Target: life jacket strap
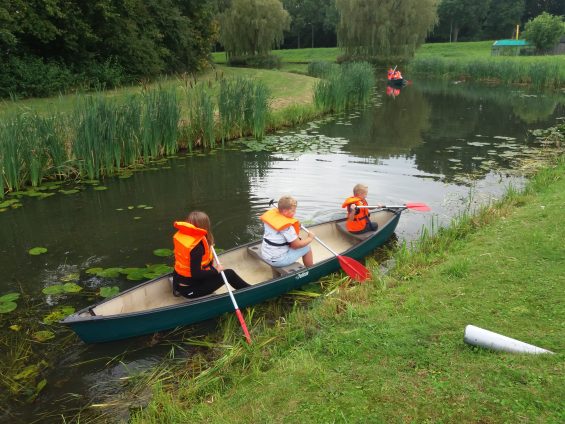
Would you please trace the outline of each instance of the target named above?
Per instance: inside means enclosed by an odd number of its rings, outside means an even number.
[[[290,243],[289,242],[281,243],[276,243],[269,240],[265,238],[262,240],[264,241],[268,244],[272,246],[275,246],[280,247],[290,245]]]

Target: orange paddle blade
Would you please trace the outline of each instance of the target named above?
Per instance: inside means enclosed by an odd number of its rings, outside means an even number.
[[[352,279],[359,282],[363,282],[370,278],[370,273],[368,269],[360,263],[352,258],[338,255],[337,257],[339,261],[341,267],[346,274]]]

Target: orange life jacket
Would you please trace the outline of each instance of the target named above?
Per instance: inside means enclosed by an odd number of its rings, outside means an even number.
[[[391,80],[393,78],[394,72],[392,69],[389,69],[387,75],[388,80]]]
[[[300,223],[298,219],[292,218],[287,217],[280,213],[280,212],[277,208],[273,208],[264,213],[260,218],[263,222],[267,224],[277,231],[282,231],[290,226],[294,227],[297,235],[299,234],[300,230]]]
[[[352,221],[346,221],[346,227],[348,231],[353,232],[358,232],[364,230],[368,223],[370,215],[368,208],[357,209]],[[367,206],[368,204],[365,200],[358,197],[353,196],[346,199],[342,205],[342,208],[347,208],[354,203],[357,206]]]
[[[191,277],[190,264],[190,253],[201,241],[204,247],[204,252],[200,266],[204,270],[208,270],[213,260],[213,256],[206,238],[207,231],[197,227],[189,223],[180,221],[176,221],[173,226],[179,230],[173,235],[175,263],[174,269],[177,273],[185,277]]]
[[[398,79],[402,79],[402,75],[401,75],[400,71],[396,71],[395,70],[393,79],[398,80]]]

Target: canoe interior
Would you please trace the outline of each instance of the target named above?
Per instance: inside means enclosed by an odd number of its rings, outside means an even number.
[[[164,276],[133,288],[113,298],[98,304],[89,310],[93,312],[83,312],[78,316],[85,317],[93,315],[100,316],[111,316],[144,311],[171,306],[178,304],[188,304],[194,300],[172,296],[171,284],[168,274]],[[278,277],[271,266],[251,254],[247,248],[262,243],[258,241],[225,252],[218,256],[225,269],[232,268],[246,281],[252,285],[262,283]],[[339,229],[336,220],[310,227],[320,239],[338,254],[343,253],[363,241],[358,238],[348,235]],[[315,240],[311,243],[314,259],[314,267],[317,263],[333,257],[332,253]],[[396,215],[392,212],[386,210],[371,214],[371,220],[378,224],[380,229]],[[225,293],[227,289],[223,286],[213,294]],[[306,233],[302,232],[300,237],[305,237]]]

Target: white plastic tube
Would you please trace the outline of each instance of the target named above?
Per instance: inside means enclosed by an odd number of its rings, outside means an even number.
[[[494,350],[515,353],[519,353],[538,354],[547,353],[554,354],[551,351],[513,339],[472,325],[467,325],[465,329],[464,338],[465,343],[472,345]]]

